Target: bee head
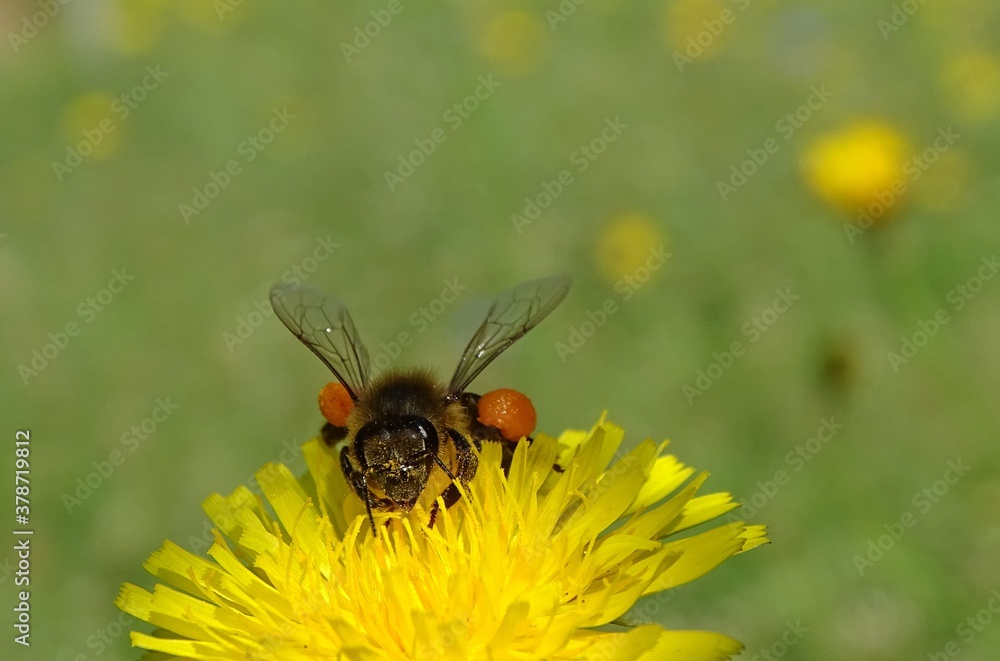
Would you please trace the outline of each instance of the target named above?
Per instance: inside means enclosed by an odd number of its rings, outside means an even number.
[[[432,464],[438,448],[438,435],[433,425],[425,418],[418,416],[400,416],[392,418],[372,421],[364,425],[355,436],[355,452],[368,483],[378,487],[401,509],[409,510],[426,487]]]

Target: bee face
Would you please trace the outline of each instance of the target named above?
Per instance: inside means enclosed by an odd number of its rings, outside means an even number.
[[[380,489],[387,499],[403,510],[409,510],[425,488],[439,444],[437,432],[428,419],[418,416],[408,415],[377,419],[367,422],[354,436],[354,454],[364,474],[368,489]]]
[[[330,446],[343,439],[347,441],[340,453],[341,470],[357,495],[364,501],[369,518],[374,528],[373,509],[411,509],[424,492],[434,472],[441,471],[451,482],[442,494],[447,506],[460,496],[455,481],[466,483],[475,475],[479,458],[473,450],[485,440],[504,443],[504,469],[513,453],[512,445],[532,431],[535,413],[529,400],[515,391],[504,390],[501,397],[482,397],[464,391],[485,367],[556,308],[569,290],[569,277],[551,277],[524,283],[498,295],[466,348],[449,383],[443,385],[427,372],[389,372],[372,382],[369,378],[369,357],[345,306],[334,298],[300,285],[277,284],[270,292],[271,306],[288,329],[327,365],[338,379],[322,389],[318,402],[328,422],[322,434]]]

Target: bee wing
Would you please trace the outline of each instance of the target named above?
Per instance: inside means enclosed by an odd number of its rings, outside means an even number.
[[[488,365],[505,350],[540,322],[559,305],[569,290],[571,279],[567,276],[552,276],[523,283],[498,295],[493,302],[485,318],[465,349],[449,385],[449,393],[461,393],[479,374]]]
[[[339,300],[312,288],[297,284],[280,283],[273,286],[270,292],[270,302],[277,316],[291,332],[326,364],[355,401],[359,392],[367,387],[369,378],[369,356],[346,307]]]

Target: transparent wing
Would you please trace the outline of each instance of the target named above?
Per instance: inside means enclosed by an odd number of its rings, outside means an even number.
[[[337,378],[348,390],[352,398],[356,400],[358,393],[368,385],[369,375],[369,355],[345,306],[338,300],[310,287],[297,284],[280,283],[273,286],[270,292],[270,302],[277,316],[292,333],[327,365]]]
[[[569,290],[571,279],[566,276],[553,276],[523,283],[498,295],[491,305],[484,320],[465,349],[449,385],[449,392],[460,393],[500,354],[534,327],[559,305]]]

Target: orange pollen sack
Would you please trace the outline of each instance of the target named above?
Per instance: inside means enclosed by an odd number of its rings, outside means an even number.
[[[530,436],[534,429],[537,421],[536,412],[529,398],[518,391],[511,389],[499,389],[483,394],[478,403],[478,420],[483,424],[498,428],[504,438],[510,441],[517,441],[522,438]]]
[[[354,402],[345,387],[340,382],[329,382],[319,392],[318,401],[320,410],[326,420],[334,426],[342,427],[346,426],[348,417],[354,407]]]

